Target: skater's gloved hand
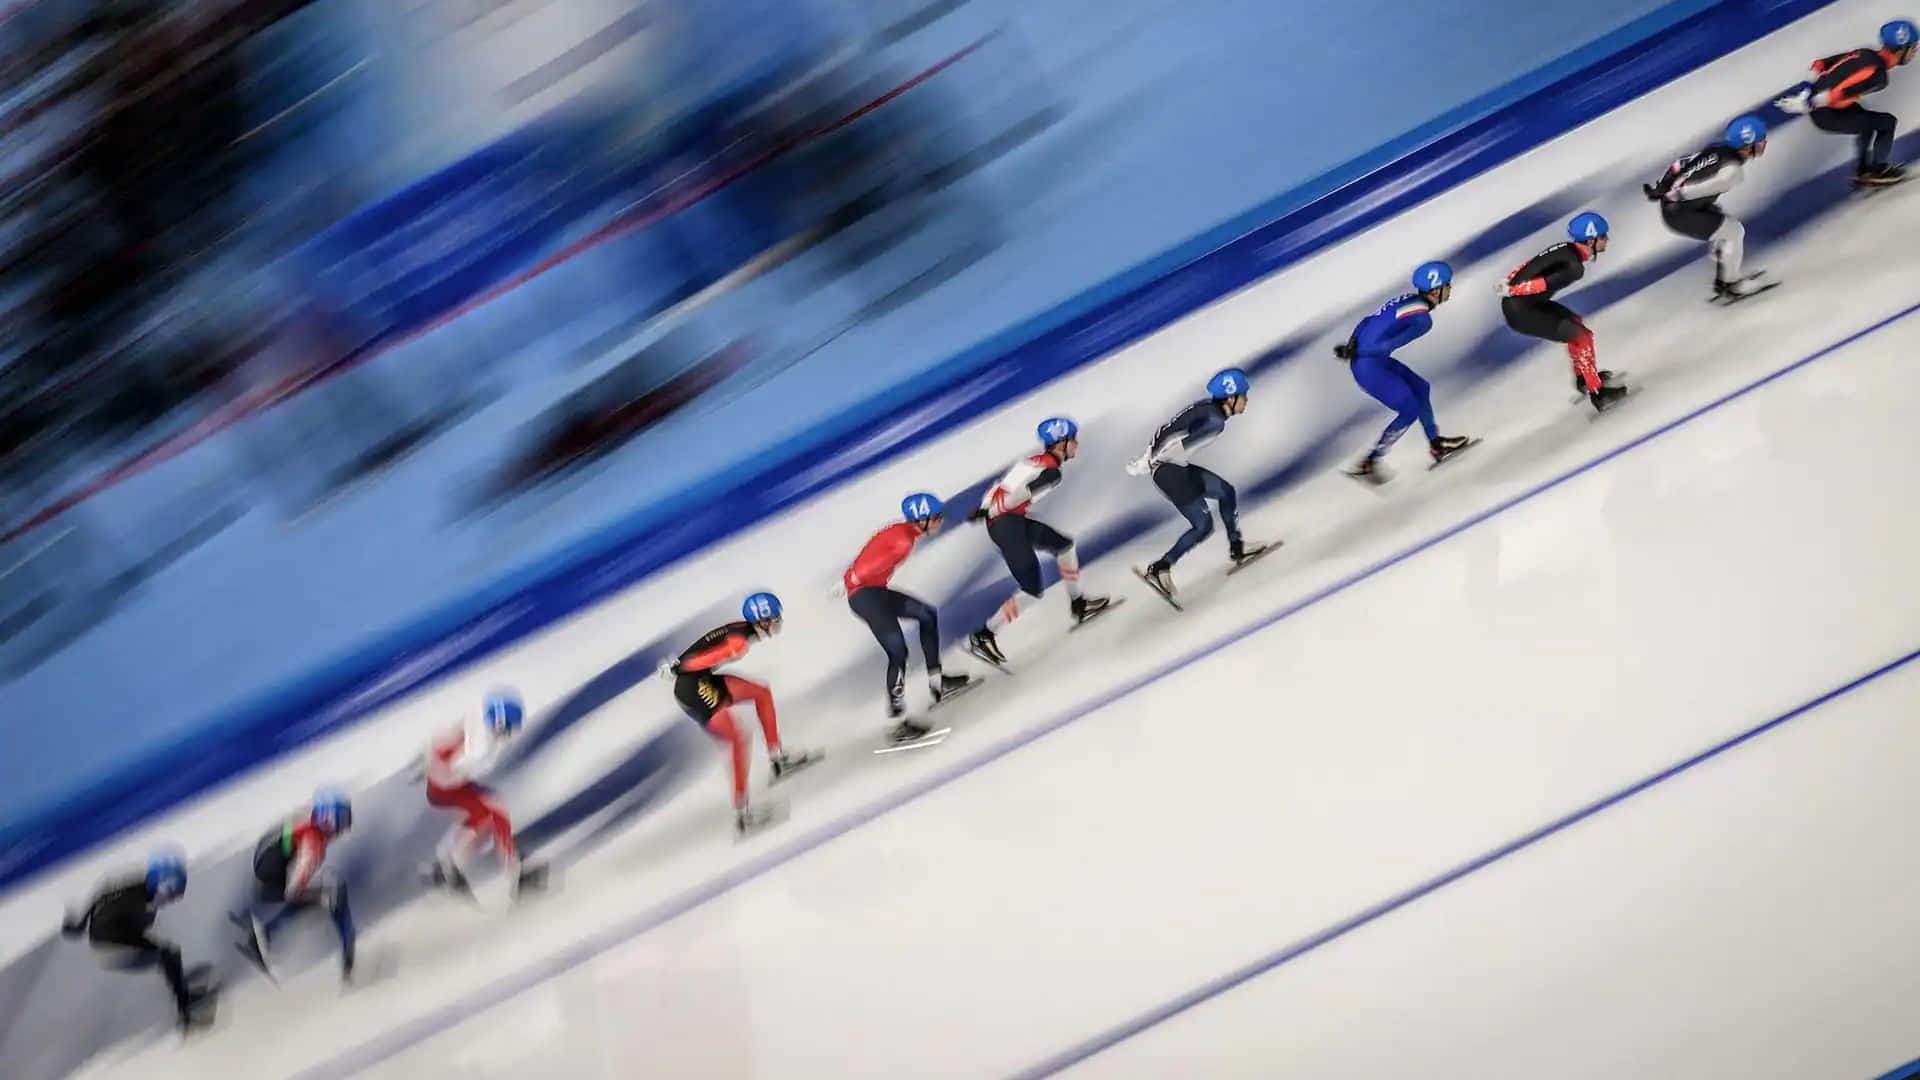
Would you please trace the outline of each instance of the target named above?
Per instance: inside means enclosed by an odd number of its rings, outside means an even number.
[[[845,599],[847,592],[844,580],[836,579],[830,590],[830,597],[836,600]]]
[[[659,678],[664,681],[672,681],[680,675],[679,663],[677,659],[669,659],[661,662],[656,673]]]
[[[1545,286],[1545,281],[1541,277],[1519,282],[1500,281],[1496,287],[1496,293],[1502,297],[1515,297],[1533,295],[1544,290]]]
[[[1352,361],[1357,356],[1357,345],[1352,338],[1336,346],[1333,351],[1335,356],[1344,361]]]
[[[1126,470],[1129,475],[1138,476],[1146,475],[1151,469],[1150,455],[1144,455],[1128,463]]]
[[[1646,198],[1651,201],[1662,201],[1663,197],[1654,185],[1650,184],[1643,184],[1642,189]]]
[[[1820,104],[1812,93],[1810,86],[1775,100],[1775,107],[1791,115],[1804,115]]]
[[[969,522],[979,522],[987,520],[990,515],[986,508],[983,506],[974,509],[968,514],[966,520]]]
[[[63,936],[70,939],[79,938],[84,933],[87,921],[84,914],[76,914],[69,911],[65,916],[61,928],[61,932]]]

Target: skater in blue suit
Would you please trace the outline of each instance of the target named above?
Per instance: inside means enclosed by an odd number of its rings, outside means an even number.
[[[1348,341],[1334,350],[1337,357],[1350,362],[1353,377],[1361,388],[1396,414],[1365,457],[1347,473],[1355,479],[1374,484],[1384,484],[1390,477],[1382,466],[1382,459],[1416,420],[1422,425],[1435,465],[1469,446],[1474,441],[1462,436],[1441,436],[1431,407],[1429,383],[1392,355],[1394,351],[1426,334],[1433,326],[1430,312],[1450,298],[1453,272],[1447,263],[1436,261],[1421,265],[1412,277],[1415,292],[1395,297],[1359,323]]]

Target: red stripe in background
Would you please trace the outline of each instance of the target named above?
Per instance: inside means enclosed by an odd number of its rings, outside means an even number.
[[[911,91],[983,47],[993,35],[989,33],[858,108],[818,128],[790,137],[725,173],[682,191],[625,212],[591,233],[421,327],[325,365],[293,375],[230,400],[194,424],[114,466],[0,534],[1,545],[38,528],[115,485],[174,458],[241,421],[334,376],[357,367],[439,328],[531,281],[588,250],[645,227],[716,192],[800,146],[840,130]],[[12,10],[0,9],[0,22],[11,16]]]

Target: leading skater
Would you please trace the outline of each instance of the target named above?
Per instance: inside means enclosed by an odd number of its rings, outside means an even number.
[[[1761,281],[1766,271],[1744,269],[1745,230],[1741,222],[1718,205],[1718,198],[1742,182],[1745,163],[1764,154],[1769,133],[1763,121],[1756,116],[1743,116],[1729,123],[1722,140],[1674,162],[1657,182],[1642,186],[1647,198],[1659,202],[1663,222],[1675,233],[1707,243],[1715,263],[1714,298],[1727,303],[1743,299],[1771,287]]]
[[[1856,163],[1852,183],[1860,188],[1897,184],[1906,178],[1904,168],[1890,161],[1897,121],[1892,114],[1865,109],[1859,102],[1862,97],[1887,88],[1891,68],[1912,62],[1920,34],[1912,20],[1897,19],[1882,25],[1880,48],[1864,47],[1816,60],[1811,67],[1813,79],[1793,93],[1776,100],[1775,106],[1791,114],[1809,114],[1814,125],[1824,131],[1856,136]]]
[[[818,752],[787,753],[782,746],[773,696],[768,686],[737,675],[719,673],[717,668],[745,656],[754,642],[772,638],[782,629],[782,603],[770,592],[755,592],[742,603],[742,619],[725,624],[701,636],[676,659],[661,665],[661,675],[674,680],[673,694],[687,716],[710,735],[729,746],[736,831],[743,834],[774,821],[774,814],[749,804],[748,787],[751,735],[731,710],[741,700],[752,701],[763,733],[775,783],[820,760]]]
[[[212,1022],[212,992],[208,987],[194,985],[184,966],[179,946],[152,936],[150,930],[160,909],[182,898],[188,885],[185,859],[168,851],[151,857],[143,876],[110,882],[97,893],[83,913],[69,916],[62,924],[62,934],[70,939],[85,935],[102,962],[111,969],[126,971],[160,970],[172,995],[179,1026],[183,1034]]]
[[[1447,262],[1433,261],[1421,265],[1411,277],[1415,292],[1395,297],[1359,323],[1346,343],[1335,348],[1335,355],[1350,362],[1353,378],[1364,391],[1396,413],[1370,450],[1347,475],[1379,486],[1391,478],[1382,465],[1383,458],[1417,419],[1428,439],[1430,456],[1436,466],[1472,444],[1465,436],[1441,436],[1430,401],[1430,384],[1391,354],[1397,349],[1423,336],[1433,328],[1432,311],[1451,297],[1453,272]]]

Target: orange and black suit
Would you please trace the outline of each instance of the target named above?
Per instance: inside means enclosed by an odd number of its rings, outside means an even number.
[[[1859,102],[1862,96],[1887,88],[1890,70],[1898,61],[1894,54],[1882,49],[1861,48],[1814,61],[1812,91],[1817,101],[1824,95],[1825,105],[1811,110],[1810,119],[1822,131],[1855,135],[1858,151],[1856,168],[1860,173],[1889,163],[1897,120],[1892,114],[1865,109]]]

